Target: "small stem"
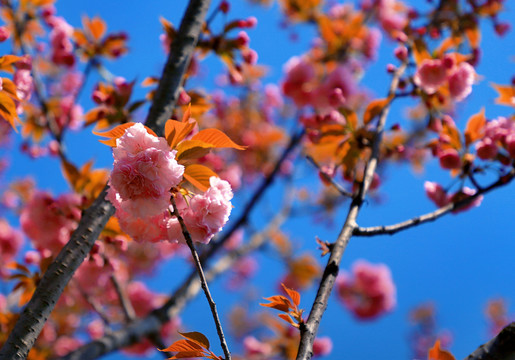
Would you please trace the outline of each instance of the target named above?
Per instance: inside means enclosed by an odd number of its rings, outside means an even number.
[[[111,273],[110,280],[114,287],[121,305],[126,321],[127,322],[132,322],[136,318],[136,314],[131,302],[127,295],[123,290],[118,280],[114,274]]]
[[[461,208],[469,204],[480,196],[499,187],[506,185],[512,181],[515,176],[515,169],[512,169],[512,171],[487,187],[485,188],[481,188],[473,195],[455,203],[451,203],[432,212],[412,218],[396,224],[385,226],[386,225],[370,227],[360,227],[355,229],[353,235],[355,236],[368,237],[378,235],[392,235],[396,233],[427,222],[433,221],[453,211]]]
[[[92,298],[79,286],[77,286],[78,289],[81,294],[85,300],[93,309],[100,317],[106,327],[110,327],[110,321],[108,317],[105,313],[100,305]]]
[[[209,289],[198,254],[194,246],[189,232],[186,227],[183,219],[178,210],[174,197],[171,197],[171,202],[173,206],[173,215],[175,215],[181,227],[183,235],[190,250],[199,276],[203,290],[210,307],[217,330],[221,345],[225,356],[225,360],[231,360],[231,355],[227,345],[220,320],[218,314],[215,303],[210,293]]]
[[[319,172],[324,179],[325,180],[331,183],[340,194],[347,197],[352,198],[353,194],[344,189],[343,186],[336,182],[335,179],[323,171],[321,169],[319,165],[312,157],[308,155],[306,158],[311,164],[319,170]]]

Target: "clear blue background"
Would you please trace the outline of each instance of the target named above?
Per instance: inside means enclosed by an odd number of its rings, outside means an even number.
[[[394,311],[373,322],[358,322],[336,301],[332,301],[322,321],[319,334],[330,336],[334,344],[333,353],[326,359],[409,359],[410,351],[407,344],[409,310],[421,303],[431,301],[436,305],[439,327],[450,330],[454,335],[451,349],[457,358],[463,358],[488,338],[483,310],[488,299],[500,296],[508,300],[515,299],[514,275],[515,271],[515,238],[513,224],[515,203],[513,184],[487,195],[481,207],[456,216],[452,215],[391,237],[353,238],[343,258],[342,269],[349,269],[354,260],[362,258],[374,263],[381,262],[390,266],[397,289],[397,306]],[[113,74],[140,81],[146,77],[160,74],[165,57],[159,39],[162,29],[158,20],[161,15],[178,25],[187,0],[164,1],[90,1],[61,1],[57,3],[58,13],[74,26],[80,26],[82,15],[99,15],[106,20],[110,31],[126,31],[129,35],[130,55],[106,65]],[[381,189],[383,203],[368,202],[361,211],[358,223],[363,226],[395,223],[435,209],[424,194],[423,181],[428,180],[448,184],[452,180],[432,161],[423,174],[414,174],[407,166],[391,166],[384,173],[385,180]],[[278,83],[282,73],[282,66],[290,57],[306,51],[314,33],[311,27],[297,26],[286,29],[279,27],[282,20],[277,4],[269,8],[253,6],[244,1],[231,1],[232,8],[228,19],[256,16],[259,21],[258,28],[249,31],[252,46],[259,54],[259,62],[271,68],[266,82]],[[485,77],[461,107],[457,123],[462,127],[468,117],[485,105],[488,118],[509,114],[508,109],[492,104],[496,95],[489,82],[507,84],[515,72],[513,61],[515,43],[512,31],[504,39],[493,35],[491,24],[485,20],[482,45],[483,56],[477,72]],[[68,185],[61,179],[59,164],[53,159],[23,160],[13,154],[11,166],[6,176],[8,181],[29,173],[36,174],[38,187],[58,193],[66,191]],[[328,241],[335,240],[345,216],[346,204],[335,217],[332,226],[316,224],[310,216],[293,218],[282,228],[305,250],[316,251],[315,236]],[[88,135],[68,134],[67,143],[72,159],[78,164],[95,157],[97,166],[111,167],[112,158],[107,148]],[[221,354],[207,304],[200,294],[183,312],[182,319],[188,330],[201,331],[209,337],[215,351]],[[378,63],[369,67],[362,83],[379,96],[386,92],[389,81],[384,69],[387,63],[393,62],[391,41],[383,39]],[[259,287],[259,297],[277,293],[276,273],[284,271],[279,261],[264,254],[258,257],[262,263],[253,284]],[[175,261],[162,267],[150,286],[155,292],[168,293],[189,270],[183,263]],[[223,279],[212,283],[214,297],[225,318],[233,304],[245,298],[245,294],[227,292]],[[211,59],[202,64],[202,77],[196,83],[209,91],[213,85],[213,77],[222,69],[218,61]],[[276,186],[268,191],[253,219],[256,224],[260,223],[259,214],[273,211],[281,186]],[[93,76],[82,96],[82,103],[86,111],[91,108],[90,89],[99,78]],[[402,120],[404,104],[396,105],[389,118],[389,124]],[[301,162],[299,178],[313,180],[312,187],[317,188],[319,183],[308,176],[312,170]],[[310,309],[315,289],[302,294],[302,307]],[[501,18],[513,23],[515,16],[511,8]],[[134,98],[143,98],[146,90],[137,87]],[[239,352],[241,345],[230,341],[231,350]],[[113,354],[105,359],[124,359],[128,356]],[[235,216],[245,200],[236,200]],[[291,33],[298,33],[299,41],[290,42]],[[259,310],[257,297],[251,310]],[[153,354],[152,359],[161,359],[161,354]],[[325,259],[320,259],[321,266],[325,266]],[[141,119],[147,114],[142,110]],[[425,5],[425,1],[413,2]]]

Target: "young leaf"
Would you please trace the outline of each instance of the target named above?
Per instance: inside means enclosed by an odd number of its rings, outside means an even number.
[[[182,352],[178,352],[175,356],[168,358],[168,360],[181,359],[187,358],[185,359],[194,358],[201,358],[206,357],[206,354],[202,351],[186,351]]]
[[[498,92],[499,96],[495,99],[495,103],[497,104],[511,106],[515,106],[515,86],[511,85],[499,85],[492,83],[491,82],[491,86]]]
[[[165,125],[165,137],[171,149],[175,149],[178,143],[181,141],[192,131],[196,124],[196,122],[181,122],[174,120],[168,120]]]
[[[20,122],[18,115],[16,111],[16,107],[13,100],[4,92],[0,92],[0,117],[4,118],[12,127],[16,131],[17,131],[16,127],[16,123]]]
[[[181,339],[175,342],[167,348],[161,350],[159,351],[168,352],[202,352],[203,347],[195,342],[194,341]]]
[[[264,299],[271,302],[267,304],[260,303],[261,306],[268,307],[281,311],[285,312],[289,312],[289,309],[293,307],[290,301],[285,297],[281,295],[278,295],[270,297]]]
[[[377,99],[370,102],[367,107],[363,116],[363,122],[365,125],[367,124],[373,119],[380,114],[384,107],[389,103],[390,99],[391,98],[386,98],[382,99]]]
[[[278,318],[279,317],[290,324],[291,325],[297,328],[299,328],[299,324],[298,324],[287,314],[278,314]]]
[[[210,150],[214,146],[203,141],[195,140],[185,140],[180,143],[177,147],[177,153],[176,158],[178,161],[182,161],[190,159],[194,159],[199,158],[206,155]]]
[[[436,340],[435,344],[434,345],[429,351],[428,356],[428,360],[455,360],[455,357],[449,352],[445,350],[440,349],[440,340]]]
[[[226,134],[219,130],[212,128],[210,129],[206,129],[199,132],[192,137],[192,140],[199,140],[209,144],[216,148],[233,148],[239,150],[245,150],[246,148],[245,146],[241,146],[233,142]]]
[[[193,185],[197,188],[202,191],[206,191],[210,186],[209,179],[213,176],[219,177],[216,173],[207,167],[199,164],[194,164],[186,166],[184,173],[184,178]]]
[[[281,284],[283,288],[292,300],[296,307],[298,307],[300,304],[300,294],[296,291],[287,287],[283,284]]]
[[[480,112],[471,116],[468,121],[466,126],[465,133],[465,140],[467,146],[474,142],[482,137],[482,132],[486,124],[485,111],[484,106]]]
[[[117,126],[109,131],[101,132],[91,131],[96,135],[104,137],[109,138],[109,140],[98,140],[102,143],[112,147],[116,147],[116,139],[117,139],[124,135],[126,129],[129,128],[135,124],[134,122],[129,122]],[[154,131],[149,128],[145,126],[145,128],[148,134],[152,135],[157,137],[157,135]]]
[[[183,333],[179,332],[179,334],[187,339],[188,339],[195,342],[199,345],[208,350],[209,350],[210,345],[209,341],[206,336],[199,332],[187,332]]]

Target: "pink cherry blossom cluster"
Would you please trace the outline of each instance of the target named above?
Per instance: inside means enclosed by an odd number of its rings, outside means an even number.
[[[303,58],[292,57],[285,66],[286,77],[282,85],[283,94],[289,97],[300,107],[310,105],[321,112],[326,113],[346,103],[350,97],[357,93],[357,87],[352,72],[348,66],[341,65],[328,74],[322,83],[318,83],[313,65]]]
[[[393,0],[363,0],[361,3],[362,10],[369,11],[373,10],[384,31],[391,35],[395,35],[404,29],[408,21],[408,17],[409,13],[406,6],[399,1]]]
[[[42,16],[47,25],[52,29],[50,33],[51,57],[52,61],[57,65],[63,65],[71,68],[75,63],[75,58],[73,52],[74,48],[71,40],[73,35],[74,28],[63,18],[55,15],[55,8],[51,5],[43,8]]]
[[[396,289],[392,279],[390,270],[386,265],[382,264],[374,265],[362,260],[357,260],[352,267],[352,275],[344,272],[337,280],[337,289],[339,298],[348,309],[358,318],[364,320],[373,319],[380,315],[393,309],[396,302]]]
[[[476,190],[466,187],[464,187],[459,191],[453,194],[448,194],[438,183],[426,181],[424,184],[425,192],[428,197],[436,206],[441,207],[447,206],[449,204],[463,200],[467,198],[476,194]],[[453,213],[458,213],[469,209],[473,207],[479,207],[483,199],[481,194],[468,204],[465,206],[453,211]]]
[[[45,257],[53,254],[56,255],[69,239],[71,234],[75,229],[81,217],[81,213],[80,206],[82,201],[80,196],[76,194],[64,194],[54,199],[49,193],[41,191],[36,191],[23,209],[20,216],[20,223],[22,229],[32,242],[34,247]]]
[[[420,87],[423,91],[429,95],[436,93],[441,86],[447,85],[449,90],[450,96],[456,101],[461,101],[467,97],[472,91],[472,86],[476,77],[476,73],[473,66],[466,62],[462,62],[458,64],[454,57],[450,54],[444,56],[443,59],[425,59],[418,67],[413,79],[415,84]]]
[[[109,182],[108,198],[116,208],[116,215],[123,230],[137,241],[145,241],[156,242],[164,240],[179,242],[185,242],[178,218],[171,216],[173,209],[170,204],[171,190],[181,183],[185,168],[175,160],[176,151],[170,149],[165,139],[149,134],[143,124],[135,124],[126,130],[123,136],[117,139],[113,154],[115,160]],[[193,196],[188,203],[179,197],[176,202],[187,229],[195,242],[207,243],[227,222],[232,208],[231,201],[233,195],[231,187],[228,182],[213,176],[210,180],[210,187],[205,193]]]
[[[232,209],[231,201],[233,194],[231,187],[228,182],[213,176],[210,179],[210,188],[203,194],[194,196],[186,207],[178,205],[179,211],[190,234],[193,241],[207,244],[216,233],[218,233],[227,222]],[[175,217],[169,220],[169,228],[168,233],[170,241],[185,242],[179,222]]]
[[[498,118],[488,122],[485,128],[485,134],[483,138],[475,144],[475,148],[478,157],[484,160],[490,160],[495,158],[499,152],[499,148],[504,148],[512,159],[515,159],[515,120],[503,117]]]
[[[24,56],[21,60],[15,63],[15,67],[16,69],[13,77],[13,81],[16,86],[16,92],[19,99],[23,101],[27,101],[30,100],[32,93],[34,89],[33,79],[31,75],[32,63],[30,56]],[[16,107],[18,113],[20,114],[23,112],[23,108],[20,102],[17,102]]]
[[[125,130],[125,134],[115,141],[117,146],[113,149],[114,163],[109,182],[108,198],[116,208],[116,214],[123,230],[137,240],[157,241],[166,239],[166,220],[170,204],[170,190],[179,184],[184,172],[184,167],[175,161],[175,151],[171,151],[165,139],[149,134],[144,126],[138,123]]]
[[[13,261],[18,252],[21,248],[23,243],[23,238],[21,233],[17,230],[11,227],[8,222],[4,219],[0,219],[0,263],[4,264],[8,264],[9,262]],[[4,275],[5,268],[3,266],[0,270],[0,278]]]
[[[455,129],[457,130],[454,120],[448,115],[444,115],[441,119],[433,119],[429,125],[429,128],[439,134],[439,138],[431,147],[432,154],[439,158],[440,166],[444,169],[452,170],[453,169],[460,169],[462,166],[462,160],[459,151],[450,145],[452,142],[450,136],[442,131],[444,125],[448,128]]]

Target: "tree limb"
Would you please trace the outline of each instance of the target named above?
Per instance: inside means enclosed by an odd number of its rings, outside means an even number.
[[[170,50],[170,54],[155,94],[152,105],[147,116],[146,125],[152,128],[155,126],[158,128],[163,129],[166,122],[171,116],[181,90],[183,78],[189,64],[200,34],[204,25],[204,21],[210,4],[210,0],[190,0],[176,37],[173,39]]]
[[[473,195],[460,201],[448,205],[426,214],[418,216],[396,224],[386,226],[362,227],[355,228],[353,235],[358,236],[366,237],[378,235],[392,235],[396,233],[424,223],[434,221],[443,216],[455,210],[457,210],[471,203],[475,199],[484,194],[499,187],[509,184],[515,176],[515,168],[513,168],[510,173],[502,177],[487,187],[479,190]]]
[[[397,89],[399,81],[407,66],[406,60],[397,70],[393,77],[388,94],[390,99],[380,113],[378,122],[372,144],[372,152],[366,166],[363,181],[360,185],[358,192],[351,203],[347,217],[340,233],[333,247],[322,277],[316,297],[314,301],[307,322],[301,325],[300,330],[301,337],[296,360],[310,360],[313,354],[313,343],[315,339],[321,319],[327,307],[328,301],[338,273],[341,259],[356,226],[356,220],[361,206],[372,181],[379,159],[381,142],[385,124],[392,100]]]
[[[85,210],[77,228],[67,243],[45,273],[34,294],[22,313],[5,343],[0,351],[0,360],[21,360],[26,358],[35,341],[68,282],[85,258],[107,222],[114,213],[114,208],[105,198],[107,185],[89,209]],[[150,113],[147,118],[147,125],[155,131],[158,135],[163,133],[162,128],[176,102],[181,80],[201,30],[210,0],[190,0],[189,4],[174,42],[168,60],[158,87]]]
[[[162,307],[153,311],[145,317],[137,320],[121,329],[109,334],[105,334],[102,338],[95,340],[83,346],[60,359],[61,360],[91,360],[136,343],[141,339],[159,331],[162,325],[178,315],[190,300],[196,296],[201,289],[199,281],[195,281],[197,276],[194,270]],[[218,259],[215,264],[209,267],[205,274],[206,280],[211,281],[219,275],[228,270],[239,259],[261,247],[268,240],[268,234],[277,230],[286,220],[291,209],[291,205],[292,197],[289,197],[282,211],[271,221],[269,226],[263,231],[253,236],[249,243],[228,252]]]
[[[495,337],[488,342],[482,345],[467,357],[464,360],[515,360],[515,322],[512,322],[507,326]]]

